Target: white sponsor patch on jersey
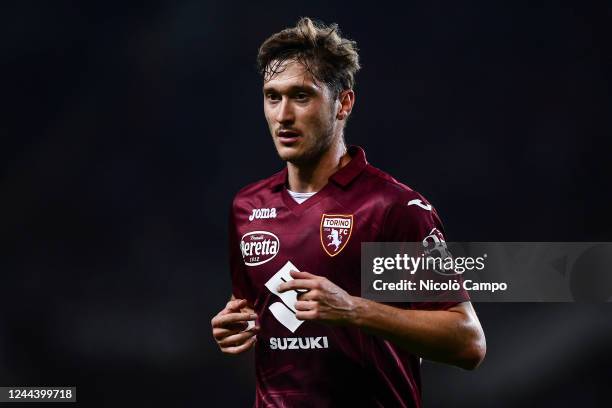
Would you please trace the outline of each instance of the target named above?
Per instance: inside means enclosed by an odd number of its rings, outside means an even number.
[[[279,253],[280,242],[279,238],[273,233],[266,231],[253,231],[245,234],[241,237],[240,247],[245,265],[250,266],[257,266],[266,263],[275,257]]]
[[[428,234],[428,235],[424,237],[422,241],[424,252],[427,257],[440,258],[445,261],[448,258],[452,258],[452,255],[449,250],[445,241],[444,237],[442,233],[439,229],[434,227]],[[452,269],[449,274],[449,272],[444,270],[436,269],[436,272],[442,275],[455,275],[455,273]]]
[[[425,204],[419,199],[412,199],[414,200],[410,200],[407,204],[408,206],[415,205],[425,210],[430,211],[432,210],[432,206],[429,204]]]
[[[256,219],[265,219],[276,218],[277,212],[276,213],[276,208],[258,208],[252,210],[252,214],[249,217],[249,221],[252,221]]]
[[[427,255],[431,255],[434,251],[438,251],[438,256],[442,256],[446,258],[448,250],[444,237],[442,233],[439,229],[434,227],[423,239],[422,242],[424,248]]]
[[[280,284],[294,279],[290,274],[291,271],[300,271],[289,260],[287,263],[272,276],[265,284],[265,285],[270,291],[281,299],[281,302],[276,302],[269,306],[269,310],[279,322],[292,332],[295,332],[300,325],[305,321],[297,319],[295,305],[298,293],[294,290],[291,290],[281,293],[277,290]]]

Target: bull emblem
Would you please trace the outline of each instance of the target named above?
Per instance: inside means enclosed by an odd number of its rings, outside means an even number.
[[[335,246],[334,252],[337,252],[342,242],[341,238],[337,229],[332,229],[331,233],[326,237],[332,241],[326,245],[328,246]]]

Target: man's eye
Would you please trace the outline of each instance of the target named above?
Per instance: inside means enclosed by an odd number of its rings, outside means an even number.
[[[266,97],[268,100],[275,101],[280,100],[280,99],[279,95],[275,94],[267,94]]]
[[[300,100],[304,100],[308,98],[308,95],[305,93],[299,93],[296,95],[296,99]]]

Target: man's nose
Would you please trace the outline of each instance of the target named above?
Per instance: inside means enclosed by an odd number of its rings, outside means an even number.
[[[289,98],[283,98],[280,104],[277,112],[277,116],[276,120],[280,123],[290,123],[294,121],[294,113]]]

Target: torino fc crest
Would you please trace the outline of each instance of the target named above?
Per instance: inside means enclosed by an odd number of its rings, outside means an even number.
[[[323,214],[321,220],[320,237],[323,248],[328,255],[333,257],[341,252],[349,241],[351,235],[353,223],[353,215],[327,214]]]

